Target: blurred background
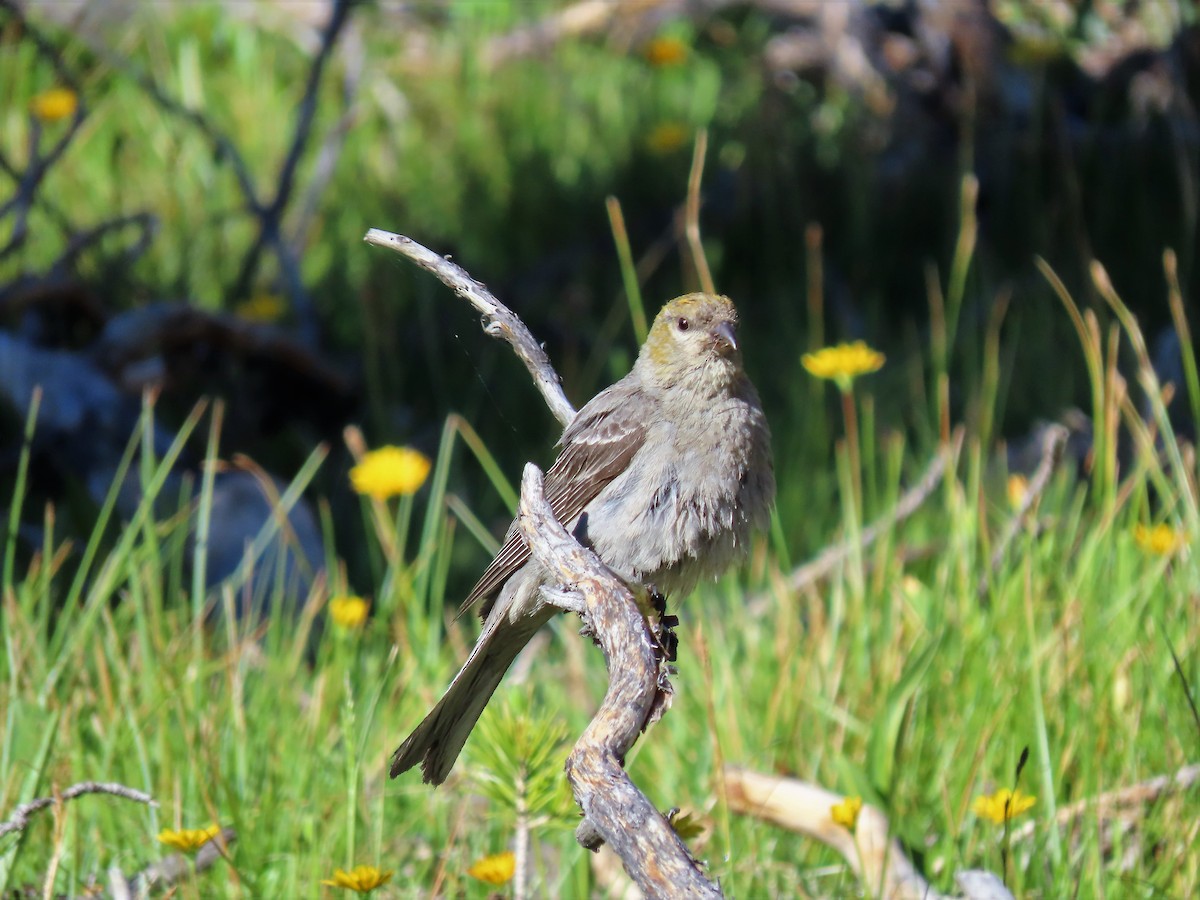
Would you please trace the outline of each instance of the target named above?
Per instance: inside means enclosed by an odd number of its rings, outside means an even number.
[[[638,315],[701,283],[686,233],[689,184],[712,280],[739,305],[746,362],[772,422],[779,493],[776,518],[745,567],[682,606],[677,704],[629,760],[661,806],[686,805],[702,822],[689,844],[741,896],[848,895],[857,889],[845,861],[815,842],[735,814],[721,772],[725,761],[812,779],[883,810],[919,872],[947,891],[957,867],[990,867],[1033,896],[1193,896],[1200,878],[1193,796],[1157,797],[1195,785],[1199,630],[1195,434],[1200,385],[1186,320],[1196,324],[1200,148],[1200,14],[1191,0],[179,0],[0,0],[0,743],[0,811],[85,777],[138,785],[162,805],[85,800],[0,840],[0,893],[80,895],[113,865],[133,873],[206,823],[236,831],[238,853],[182,896],[319,896],[335,868],[370,861],[398,874],[383,896],[488,896],[470,861],[537,838],[534,882],[550,896],[617,896],[620,867],[579,849],[560,764],[606,683],[603,662],[564,616],[517,665],[445,789],[384,779],[384,759],[444,688],[474,639],[474,622],[452,614],[508,523],[523,462],[550,463],[559,429],[509,348],[482,333],[478,316],[428,272],[362,238],[370,227],[405,234],[462,265],[522,317],[546,348],[576,406],[628,371],[638,347]],[[839,391],[805,371],[802,355],[859,339],[887,356],[882,369]],[[998,790],[1017,786],[1024,766],[1027,822],[1011,831]],[[1092,801],[1152,778],[1135,808]],[[290,616],[245,615],[262,604]]]
[[[49,495],[77,497],[81,528],[110,481],[145,390],[154,393],[164,442],[201,396],[225,399],[221,454],[245,453],[286,482],[319,441],[335,453],[315,484],[335,500],[346,491],[342,426],[358,422],[371,442],[404,442],[432,452],[446,412],[461,412],[513,474],[525,458],[545,462],[555,429],[508,350],[480,333],[472,313],[426,273],[360,240],[368,226],[402,232],[457,260],[520,314],[547,347],[577,405],[627,370],[635,349],[610,213],[616,198],[647,308],[697,285],[683,239],[682,211],[696,134],[707,129],[700,225],[716,284],[742,309],[749,366],[769,406],[789,508],[809,505],[799,474],[832,458],[824,428],[796,427],[822,396],[802,384],[799,353],[831,341],[861,338],[889,354],[894,376],[876,392],[880,425],[929,441],[929,364],[931,290],[948,278],[953,331],[946,354],[954,420],[979,419],[969,405],[988,318],[1003,313],[1000,386],[991,433],[1020,439],[1037,421],[1086,403],[1087,381],[1073,328],[1034,260],[1041,255],[1087,303],[1089,260],[1100,258],[1147,333],[1171,344],[1161,253],[1174,247],[1183,296],[1193,303],[1200,167],[1200,28],[1190,3],[1092,0],[819,3],[814,0],[725,0],[373,2],[42,2],[0,5],[0,350],[0,480],[12,483],[34,369],[48,368],[32,486]],[[952,272],[967,217],[974,259]],[[795,520],[788,532],[802,548],[809,524]]]

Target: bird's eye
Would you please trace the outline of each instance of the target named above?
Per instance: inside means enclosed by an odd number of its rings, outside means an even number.
[[[684,317],[680,317],[677,321],[677,326],[678,330],[682,332],[687,331],[690,327],[690,323],[688,319]]]

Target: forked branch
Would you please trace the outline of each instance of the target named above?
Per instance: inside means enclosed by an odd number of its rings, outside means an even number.
[[[576,835],[582,845],[595,848],[595,834],[617,853],[630,877],[648,897],[722,897],[719,888],[707,879],[669,823],[632,782],[623,769],[623,761],[640,733],[664,711],[668,694],[665,651],[630,589],[589,550],[580,545],[555,518],[543,495],[542,473],[530,463],[523,473],[519,521],[534,558],[565,588],[548,592],[547,599],[565,609],[578,611],[605,655],[610,681],[603,703],[567,760],[567,778],[587,820]]]

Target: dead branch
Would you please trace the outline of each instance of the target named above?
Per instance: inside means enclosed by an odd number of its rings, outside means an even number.
[[[284,291],[296,316],[296,338],[310,349],[318,343],[318,319],[310,295],[302,280],[296,251],[283,232],[282,219],[293,194],[296,172],[312,132],[317,102],[317,92],[333,51],[357,0],[335,0],[321,36],[321,42],[309,68],[287,152],[277,175],[274,196],[267,200],[261,199],[249,166],[234,140],[199,111],[188,108],[125,58],[82,34],[75,37],[105,63],[132,80],[162,109],[194,126],[212,147],[216,157],[229,166],[239,188],[247,212],[256,220],[259,230],[254,243],[243,258],[236,281],[227,293],[231,299],[244,298],[258,270],[262,252],[269,249],[277,259]],[[81,101],[72,133],[83,115],[84,107]],[[0,9],[12,6],[12,0],[0,0]]]
[[[869,547],[882,535],[915,513],[941,482],[945,474],[948,464],[957,457],[963,438],[963,432],[961,428],[951,438],[949,443],[939,451],[916,484],[902,496],[891,511],[861,531],[857,548],[850,542],[826,549],[817,558],[794,571],[788,579],[788,588],[794,592],[799,592],[828,574],[855,550],[861,551]]]
[[[244,257],[238,275],[230,292],[230,297],[239,298],[249,294],[258,269],[262,251],[270,245],[279,257],[280,270],[295,308],[302,339],[312,347],[317,343],[317,319],[309,297],[302,284],[295,252],[285,239],[281,230],[282,217],[291,198],[297,169],[312,130],[317,104],[317,92],[339,36],[346,25],[355,0],[334,0],[328,21],[321,34],[320,46],[308,70],[305,86],[287,153],[278,174],[275,195],[258,216],[259,230],[257,237]]]
[[[948,465],[957,458],[964,436],[960,427],[951,438],[950,442],[938,452],[918,481],[901,497],[890,511],[862,530],[856,541],[848,541],[828,547],[815,558],[795,569],[788,577],[786,584],[789,591],[797,593],[826,577],[854,552],[860,552],[871,546],[878,538],[915,513],[941,483]],[[761,593],[748,599],[747,608],[751,615],[759,615],[771,601],[770,595]]]
[[[584,833],[594,833],[619,855],[629,876],[648,897],[722,897],[719,888],[707,879],[668,821],[631,782],[622,765],[639,734],[662,712],[669,694],[663,648],[629,588],[611,573],[593,552],[581,546],[554,517],[543,496],[542,473],[530,463],[523,473],[519,521],[534,558],[568,589],[547,592],[548,601],[579,613],[605,655],[610,681],[604,701],[567,760],[566,772],[576,798],[586,818],[576,838],[585,846],[596,846]]]
[[[990,584],[990,578],[998,572],[1007,554],[1009,547],[1037,505],[1061,459],[1066,446],[1069,433],[1066,427],[1056,424],[1047,428],[1042,438],[1042,451],[1041,458],[1019,507],[1009,522],[991,558],[989,569],[981,577],[977,591],[981,599],[987,594]]]
[[[151,864],[128,880],[117,868],[109,869],[109,896],[114,900],[147,896],[150,891],[159,891],[178,883],[194,873],[199,874],[212,867],[219,859],[228,857],[228,848],[238,838],[235,829],[226,827],[198,848],[194,860],[181,853],[173,853]]]
[[[158,805],[150,795],[118,783],[89,782],[78,783],[67,788],[55,796],[39,798],[17,806],[8,820],[0,823],[0,836],[22,830],[29,824],[31,815],[53,806],[57,802],[65,802],[87,794],[107,794],[153,806]]]
[[[816,839],[835,850],[843,857],[862,885],[865,896],[899,900],[946,900],[946,896],[933,889],[917,871],[892,833],[887,817],[874,806],[863,805],[852,831],[834,822],[830,810],[844,798],[813,784],[790,778],[760,774],[735,766],[724,768],[729,806],[733,811],[753,816]],[[998,876],[986,870],[961,870],[955,873],[955,880],[967,900],[1013,900],[1013,896]]]
[[[17,187],[13,197],[0,206],[0,220],[12,215],[8,241],[0,250],[0,261],[16,251],[24,244],[28,234],[28,214],[32,210],[38,190],[45,176],[63,154],[74,139],[87,114],[87,107],[79,87],[79,82],[66,64],[61,51],[41,30],[28,20],[19,6],[12,0],[0,0],[0,9],[11,15],[20,27],[22,36],[30,40],[39,55],[49,60],[60,83],[74,92],[78,102],[70,122],[63,134],[44,153],[41,148],[41,125],[35,116],[32,119],[28,142],[27,165],[17,180]],[[6,159],[3,167],[16,178],[16,168]]]
[[[1085,814],[1090,813],[1094,819],[1103,820],[1116,817],[1131,810],[1137,812],[1165,795],[1185,791],[1200,783],[1200,764],[1192,764],[1183,767],[1171,774],[1160,775],[1142,782],[1121,788],[1076,802],[1058,809],[1055,818],[1060,826],[1070,825]],[[1011,832],[1012,841],[1026,840],[1035,834],[1038,822],[1028,822]]]
[[[960,870],[955,873],[955,880],[962,892],[965,900],[1014,900],[1013,894],[1009,890],[1001,878],[994,873],[986,870]]]
[[[887,817],[875,807],[863,805],[853,832],[833,822],[830,809],[844,798],[818,786],[790,778],[760,774],[735,766],[726,766],[724,772],[728,800],[731,810],[756,817],[816,839],[837,851],[845,860],[863,885],[865,895],[893,900],[937,900],[943,896],[931,888],[908,859],[898,841],[891,838]]]
[[[318,206],[333,178],[347,138],[360,113],[356,101],[364,73],[367,57],[360,20],[353,20],[346,26],[342,40],[344,70],[341,87],[341,104],[343,112],[326,134],[315,154],[310,176],[293,223],[291,245],[299,256],[303,254],[319,211]]]
[[[459,265],[405,236],[371,227],[364,237],[366,243],[394,250],[435,275],[448,287],[472,304],[484,317],[484,330],[488,335],[507,340],[528,370],[552,413],[564,427],[574,418],[575,410],[563,393],[558,376],[542,346],[535,340],[521,320],[505,306],[480,282],[474,279]]]

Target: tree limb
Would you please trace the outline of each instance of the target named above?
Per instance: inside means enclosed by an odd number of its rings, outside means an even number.
[[[320,47],[308,70],[304,92],[299,105],[291,142],[277,178],[275,196],[262,210],[258,217],[259,231],[255,241],[245,255],[231,291],[231,297],[240,298],[249,294],[263,249],[269,245],[275,250],[280,262],[280,270],[299,321],[301,338],[312,347],[316,344],[317,338],[315,311],[300,279],[299,264],[294,251],[282,234],[281,221],[294,187],[296,170],[308,142],[316,112],[317,94],[326,66],[356,0],[334,0],[328,22],[322,31]]]
[[[869,805],[862,806],[854,831],[834,823],[830,809],[844,798],[818,786],[795,779],[758,773],[735,766],[727,766],[724,771],[728,801],[732,811],[747,814],[819,840],[842,855],[863,886],[865,895],[893,900],[939,900],[943,896],[931,888],[908,859],[898,841],[891,837],[887,817],[879,810]]]
[[[364,237],[366,243],[394,250],[435,275],[448,287],[472,304],[485,318],[484,329],[487,334],[507,341],[525,365],[553,415],[564,427],[574,418],[575,410],[562,391],[559,378],[540,343],[535,340],[521,320],[495,297],[482,283],[474,279],[459,265],[405,236],[371,227]]]
[[[989,567],[981,577],[977,590],[980,600],[985,599],[990,587],[990,579],[1000,570],[1011,544],[1032,512],[1036,507],[1062,457],[1069,435],[1068,428],[1055,423],[1047,428],[1042,440],[1042,453],[1041,458],[1018,509],[1011,518],[991,558]]]
[[[827,547],[813,559],[793,570],[786,580],[787,589],[793,593],[798,593],[828,575],[857,549],[860,552],[871,546],[879,537],[915,513],[943,480],[948,466],[952,466],[960,450],[964,434],[961,428],[955,432],[948,444],[937,453],[917,482],[900,498],[892,509],[861,531],[856,541],[848,541]],[[746,607],[749,615],[760,615],[771,601],[771,595],[764,592],[749,598]]]
[[[669,693],[664,649],[630,589],[610,572],[592,551],[583,547],[557,522],[544,498],[541,471],[530,463],[523,473],[519,521],[534,558],[561,584],[570,589],[546,592],[550,601],[569,609],[578,606],[560,596],[566,592],[582,599],[584,624],[604,651],[610,682],[604,701],[567,760],[566,772],[576,798],[586,818],[576,838],[585,846],[596,846],[584,836],[593,832],[619,855],[628,874],[648,897],[723,897],[718,887],[707,879],[668,821],[632,783],[623,768],[624,759],[639,735],[663,710]]]
[[[1090,825],[1115,817],[1123,811],[1133,810],[1140,813],[1141,809],[1156,801],[1162,796],[1188,790],[1200,783],[1200,764],[1193,764],[1182,767],[1174,773],[1160,775],[1142,782],[1120,788],[1061,807],[1056,811],[1056,821],[1061,826],[1070,825],[1088,813],[1091,820]],[[1037,822],[1029,822],[1012,831],[1011,838],[1014,842],[1026,840],[1036,835]]]
[[[118,783],[108,783],[88,781],[78,783],[67,788],[56,796],[39,798],[16,807],[8,820],[0,823],[0,836],[13,832],[23,830],[29,823],[31,815],[52,806],[61,800],[65,802],[83,795],[101,793],[120,797],[152,806],[158,806],[150,795]]]
[[[13,197],[0,206],[0,220],[12,214],[13,220],[8,241],[0,250],[0,260],[20,249],[28,235],[27,220],[39,187],[48,172],[63,154],[76,135],[87,114],[87,106],[76,78],[65,62],[61,50],[31,22],[13,0],[0,0],[0,9],[12,16],[19,26],[21,35],[31,41],[39,55],[49,60],[59,81],[73,92],[77,99],[77,107],[66,130],[46,153],[41,150],[41,123],[33,116],[28,141],[28,163],[18,179],[17,189]],[[6,159],[4,168],[16,174]]]

